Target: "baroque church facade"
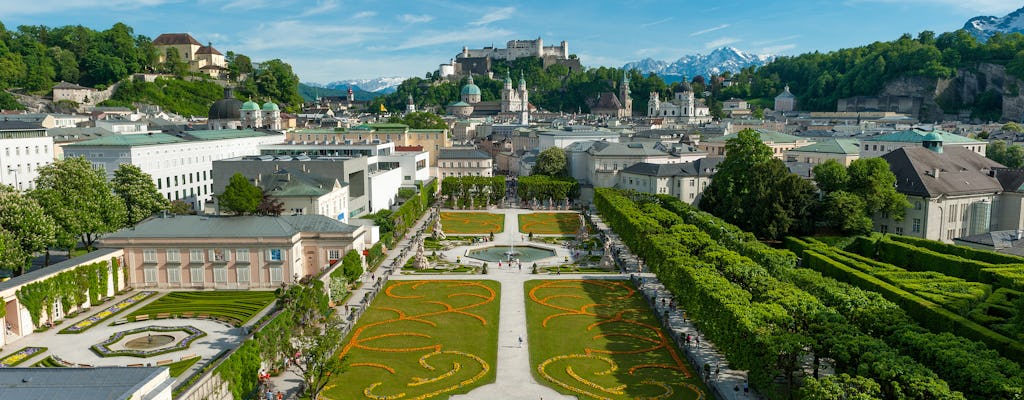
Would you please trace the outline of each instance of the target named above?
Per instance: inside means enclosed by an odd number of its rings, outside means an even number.
[[[710,114],[710,109],[703,103],[702,99],[696,99],[691,88],[684,77],[682,82],[673,95],[673,99],[662,102],[657,92],[651,92],[648,107],[648,116],[653,117],[661,117],[681,123],[693,124],[710,122],[712,118]]]

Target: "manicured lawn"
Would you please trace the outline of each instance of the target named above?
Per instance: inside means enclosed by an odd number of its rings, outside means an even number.
[[[549,234],[572,235],[576,234],[580,227],[579,214],[575,213],[532,213],[518,215],[519,231],[525,234]]]
[[[190,368],[190,367],[201,359],[201,357],[195,357],[175,362],[167,365],[170,369],[169,373],[171,377],[177,377],[181,375]]]
[[[499,233],[504,230],[504,215],[480,212],[481,213],[459,212],[441,212],[441,218],[442,226],[446,235],[471,234],[480,234]]]
[[[150,319],[158,318],[162,314],[167,314],[173,316],[188,316],[186,312],[196,317],[203,315],[213,318],[219,317],[229,320],[236,325],[241,325],[250,320],[253,316],[275,300],[276,296],[273,291],[204,291],[186,292],[171,292],[144,306],[128,315],[129,320],[140,315],[148,315]]]
[[[494,381],[497,352],[497,332],[499,308],[499,283],[492,281],[392,281],[374,301],[347,340],[340,355],[346,357],[348,369],[330,383],[322,397],[333,399],[370,399],[393,398],[412,399],[447,398],[451,395],[466,393],[477,387]]]
[[[32,367],[60,368],[64,368],[67,366],[55,360],[52,356],[47,356],[47,357],[33,364]]]
[[[535,281],[525,283],[530,359],[536,380],[562,393],[586,398],[617,399],[651,398],[672,399],[695,399],[706,398],[707,389],[681,353],[674,348],[670,338],[659,328],[660,324],[646,304],[628,281],[581,280]]]

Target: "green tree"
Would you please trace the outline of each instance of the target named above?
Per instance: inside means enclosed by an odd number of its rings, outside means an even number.
[[[704,194],[699,207],[761,237],[774,239],[793,231],[805,231],[809,229],[811,208],[813,204],[813,188],[809,182],[789,172],[782,161],[773,158],[771,148],[761,142],[759,133],[748,129],[738,133],[737,137],[728,140],[726,146],[726,156]]]
[[[82,74],[80,83],[86,86],[108,85],[128,76],[128,71],[123,60],[114,56],[108,54],[104,54],[94,49],[87,54],[82,60],[83,67],[81,68]]]
[[[124,201],[127,212],[127,225],[133,225],[158,212],[169,209],[171,203],[159,193],[151,175],[142,171],[139,167],[132,164],[122,164],[115,172],[111,182],[112,190]]]
[[[865,204],[861,197],[845,191],[839,190],[828,193],[822,205],[824,209],[824,214],[826,222],[831,226],[841,230],[845,233],[853,235],[859,235],[869,233],[873,225],[872,220],[865,213]]]
[[[990,143],[986,149],[986,157],[1001,164],[1009,168],[1019,168],[1024,167],[1024,147],[1017,145],[1007,145],[1005,141],[997,140]]]
[[[363,273],[362,259],[356,250],[349,250],[342,259],[342,266],[343,274],[349,282],[356,282]]]
[[[4,250],[0,256],[0,268],[11,269],[21,275],[29,264],[32,256],[37,253],[45,250],[50,245],[54,243],[56,232],[56,225],[54,221],[36,201],[8,186],[0,186],[0,229]],[[8,241],[13,238],[13,242]]]
[[[250,182],[245,176],[240,173],[236,173],[230,177],[228,185],[225,188],[223,193],[217,196],[221,207],[225,210],[232,212],[238,215],[249,214],[256,212],[259,203],[263,196],[261,190]]]
[[[191,206],[186,202],[182,200],[174,200],[170,202],[169,206],[169,210],[172,214],[181,215],[186,215],[193,214],[193,210]]]
[[[188,75],[189,71],[189,65],[181,56],[177,49],[172,47],[167,49],[164,55],[164,62],[160,65],[160,69],[162,72],[172,74],[178,77],[182,77]]]
[[[296,365],[305,383],[306,394],[312,399],[320,399],[320,394],[330,382],[333,375],[341,374],[345,369],[345,360],[337,355],[340,344],[345,340],[340,327],[341,322],[336,314],[332,314],[324,324],[318,334],[308,335],[309,340],[306,340],[300,349],[305,358],[305,362]]]
[[[844,374],[830,376],[817,379],[813,378],[806,379],[800,391],[800,398],[806,400],[871,400],[881,398],[881,386],[872,379],[861,376],[852,376]]]
[[[261,62],[259,69],[254,72],[256,86],[259,92],[254,95],[269,97],[284,108],[291,110],[297,110],[303,103],[298,91],[299,78],[295,74],[290,65],[278,59]]]
[[[284,212],[284,206],[282,201],[270,195],[270,193],[261,189],[261,198],[256,211],[258,215],[279,216]]]
[[[225,56],[230,79],[234,80],[238,80],[240,77],[249,75],[253,72],[253,68],[251,60],[248,56],[230,51],[229,50]]]
[[[902,221],[906,210],[910,205],[905,196],[896,190],[896,177],[891,171],[887,162],[880,158],[867,158],[853,161],[847,170],[849,176],[848,191],[861,197],[864,202],[866,214],[870,216],[879,213],[887,214],[896,221]]]
[[[813,169],[813,173],[818,189],[825,193],[829,193],[846,189],[849,178],[846,167],[839,163],[834,159],[830,159],[825,162],[815,166]]]
[[[414,112],[401,116],[393,116],[389,118],[388,122],[405,124],[414,129],[447,129],[448,127],[447,123],[439,116],[431,112]]]
[[[556,146],[544,150],[538,155],[536,163],[530,175],[542,175],[554,177],[564,177],[568,175],[568,167],[566,153],[560,148]]]
[[[1020,133],[1024,132],[1024,128],[1019,123],[1015,122],[1008,122],[1001,127],[1001,131],[1010,132]]]
[[[125,226],[127,215],[124,201],[114,194],[104,172],[95,168],[83,157],[75,157],[57,161],[38,170],[39,175],[36,181],[36,188],[30,192],[29,196],[36,200],[57,224],[57,245],[72,250],[80,240],[91,252],[93,243],[101,234],[112,232]]]

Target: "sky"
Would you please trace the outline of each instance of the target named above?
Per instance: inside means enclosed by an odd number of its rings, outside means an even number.
[[[490,2],[443,0],[99,0],[0,0],[0,20],[9,30],[21,25],[83,25],[101,31],[120,21],[134,28],[135,33],[154,38],[162,33],[188,32],[202,43],[212,42],[217,50],[246,54],[255,61],[278,58],[290,63],[301,81],[324,83],[346,79],[422,76],[454,57],[464,47],[504,46],[508,40],[541,38],[550,46],[566,39],[570,52],[578,55],[585,66],[621,67],[624,63],[648,57],[671,61],[690,54],[705,53],[724,45],[759,54],[793,55],[807,52],[835,50],[898,38],[902,34],[929,30],[939,33],[959,29],[971,17],[982,15],[1002,16],[1024,5],[1020,0],[773,0],[751,1],[689,0],[667,1],[643,0],[610,1],[577,0]]]

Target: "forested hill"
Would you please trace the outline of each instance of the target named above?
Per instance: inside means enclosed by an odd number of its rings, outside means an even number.
[[[1024,34],[997,34],[983,44],[963,30],[936,35],[927,31],[914,36],[906,34],[895,40],[824,53],[818,52],[779,58],[761,67],[751,67],[735,74],[724,73],[722,78],[730,78],[734,85],[725,88],[717,77],[693,77],[694,89],[699,98],[706,89],[711,95],[707,101],[713,112],[720,115],[721,101],[732,97],[750,99],[756,108],[770,106],[772,99],[788,84],[797,97],[801,110],[820,111],[835,111],[838,99],[860,95],[877,95],[888,82],[901,78],[918,77],[934,80],[955,78],[959,70],[976,70],[980,64],[990,63],[1003,66],[1009,75],[1024,79]],[[561,65],[555,65],[543,70],[537,58],[523,58],[511,63],[496,61],[493,67],[496,79],[474,77],[485,101],[498,99],[505,71],[510,71],[514,81],[524,72],[529,87],[531,103],[550,111],[588,111],[590,103],[603,91],[614,91],[623,74],[621,70],[603,67],[571,73]],[[412,78],[404,82],[395,93],[378,99],[390,109],[403,106],[407,95],[412,94],[417,104],[442,106],[458,99],[459,89],[466,81],[446,82],[431,74],[430,78]],[[1013,86],[1002,88],[989,88],[993,93],[967,98],[935,99],[948,112],[966,109],[981,113],[994,111],[996,115],[977,115],[981,118],[998,119],[1000,99],[997,92],[1004,89],[1012,92]],[[663,98],[670,95],[674,85],[668,85],[657,76],[644,76],[632,70],[629,75],[635,113],[643,115],[650,91],[660,91]]]
[[[136,73],[163,73],[175,76],[162,82],[127,85],[125,93],[116,93],[109,105],[130,105],[134,102],[144,102],[159,105],[171,111],[185,115],[205,115],[211,102],[222,95],[219,85],[200,75],[190,73],[183,61],[158,63],[158,54],[149,37],[135,34],[132,27],[119,22],[106,30],[98,31],[80,25],[56,27],[38,26],[20,26],[10,31],[0,22],[0,91],[0,108],[7,109],[23,108],[6,90],[13,90],[30,95],[47,95],[56,83],[64,81],[98,89],[102,89]],[[288,64],[278,60],[263,61],[256,69],[248,56],[228,51],[226,57],[231,77],[250,77],[234,84],[239,85],[238,96],[273,100],[286,109],[296,109],[302,104],[298,92],[298,79]]]

